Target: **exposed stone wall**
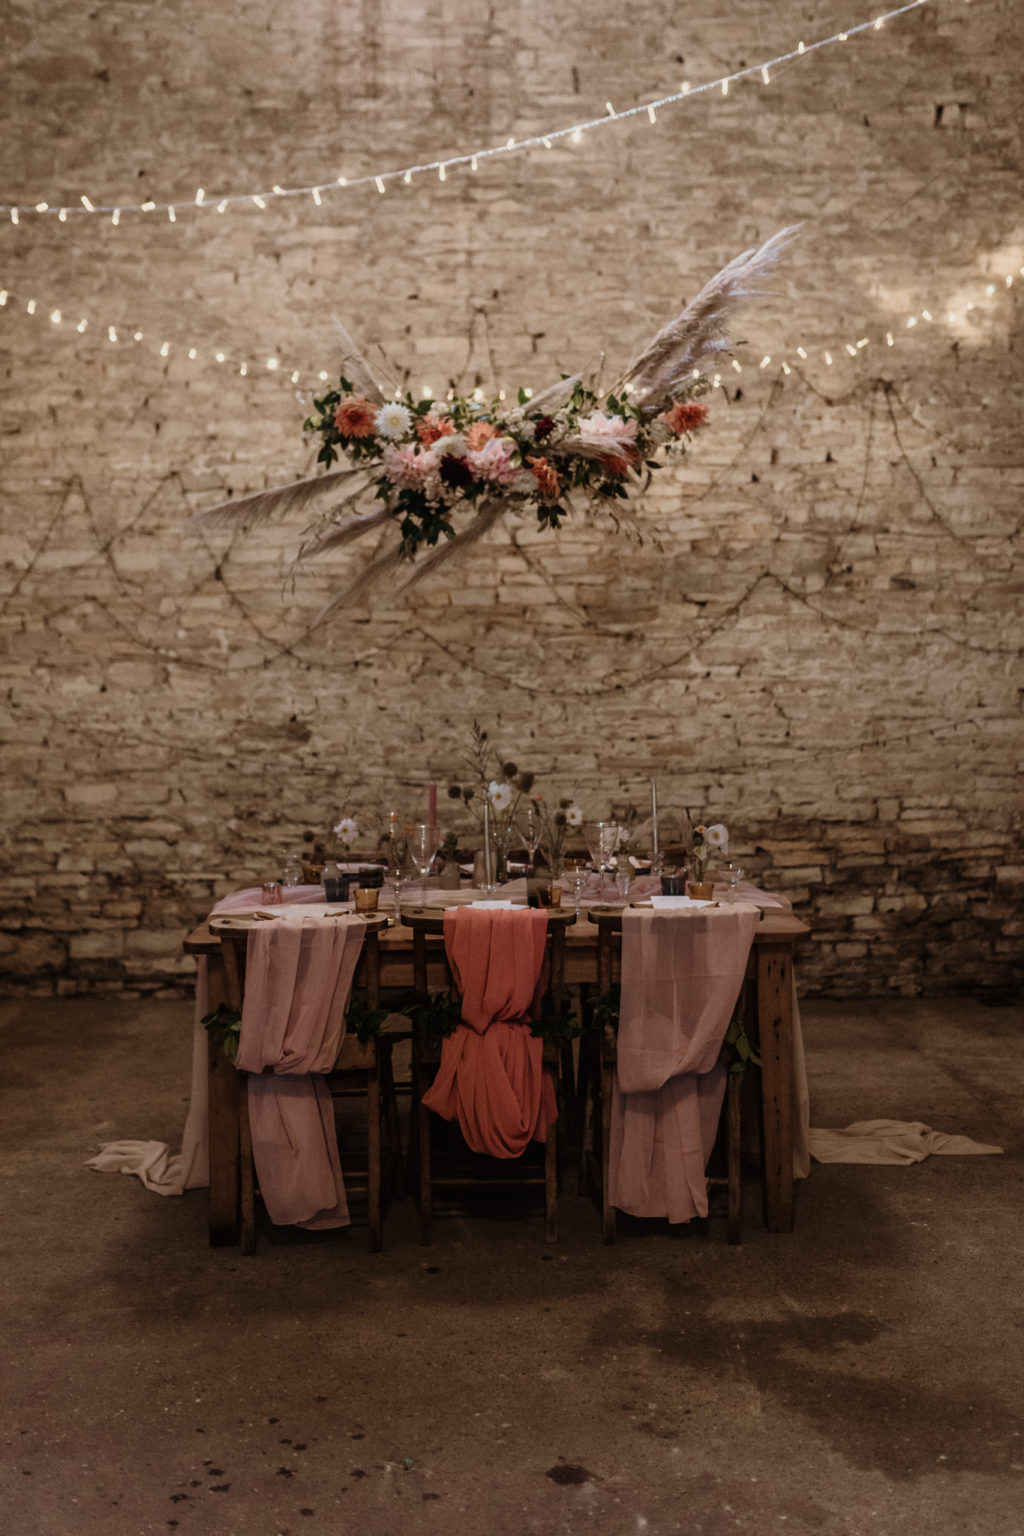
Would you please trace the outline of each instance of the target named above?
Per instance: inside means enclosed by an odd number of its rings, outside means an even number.
[[[423,814],[426,782],[455,774],[474,717],[552,793],[573,791],[595,813],[657,781],[662,802],[728,822],[743,866],[791,895],[814,929],[800,972],[805,989],[837,995],[1011,987],[1021,968],[1020,631],[1022,154],[1019,85],[1024,33],[1018,0],[933,4],[759,78],[586,138],[393,187],[203,213],[0,223],[0,317],[5,841],[0,955],[9,989],[48,992],[186,987],[180,936],[216,895],[273,871],[281,844],[365,801]],[[141,202],[349,178],[523,137],[703,82],[870,18],[865,0],[735,0],[719,14],[679,4],[401,4],[396,0],[88,5],[12,6],[0,66],[2,194],[13,202]],[[607,355],[609,376],[726,259],[784,224],[805,222],[774,289],[743,317],[748,344],[712,400],[712,424],[680,471],[663,474],[637,511],[642,545],[591,518],[571,522],[557,538],[512,519],[461,566],[402,597],[389,590],[314,628],[321,606],[374,552],[359,546],[294,570],[301,522],[236,537],[188,534],[185,518],[226,495],[290,479],[311,463],[288,370],[335,369],[334,313],[420,389],[537,386]]]

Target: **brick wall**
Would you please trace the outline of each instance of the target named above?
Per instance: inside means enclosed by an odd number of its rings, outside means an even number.
[[[933,4],[757,78],[587,137],[402,185],[191,214],[0,222],[0,319],[5,841],[0,955],[9,991],[173,990],[189,984],[180,935],[217,895],[274,870],[280,848],[344,809],[389,805],[422,815],[427,781],[456,774],[474,717],[552,793],[572,791],[594,813],[657,782],[662,803],[728,822],[739,863],[792,897],[815,931],[800,970],[806,990],[838,995],[1010,988],[1021,973],[1020,626],[1022,150],[1018,95],[1024,31],[1016,0]],[[485,7],[454,3],[88,5],[62,0],[11,15],[0,68],[0,156],[8,201],[130,204],[356,177],[520,138],[722,76],[871,18],[865,0],[737,0],[716,12],[667,4]],[[584,516],[553,537],[512,518],[451,573],[400,597],[388,589],[317,627],[319,609],[375,552],[361,545],[294,569],[302,521],[239,536],[189,533],[188,515],[226,495],[288,480],[311,464],[290,371],[335,370],[334,314],[419,390],[538,386],[582,365],[615,372],[701,282],[740,249],[797,220],[805,227],[774,288],[743,315],[744,346],[712,401],[712,425],[679,472],[664,473],[636,513],[642,544]]]

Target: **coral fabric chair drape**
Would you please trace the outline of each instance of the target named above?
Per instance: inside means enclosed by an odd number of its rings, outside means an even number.
[[[547,916],[543,910],[490,910],[461,907],[445,912],[444,929],[446,951],[455,986],[461,997],[462,1022],[442,1046],[441,1066],[422,1103],[448,1121],[456,1117],[469,1148],[500,1158],[518,1158],[532,1139],[544,1141],[557,1113],[553,1086],[542,1067],[543,1041],[530,1035],[530,1024],[541,991],[547,939]]]
[[[315,1228],[346,1226],[349,1220],[330,1095],[323,1075],[333,1067],[345,1034],[345,1011],[366,928],[360,919],[352,917],[320,922],[311,920],[270,923],[252,928],[247,941],[246,979],[237,1066],[248,1073],[248,1104],[255,1166],[264,1203],[273,1222]]]
[[[713,1146],[725,1090],[725,1072],[717,1060],[741,987],[759,914],[754,906],[737,903],[719,908],[666,911],[626,910],[623,915],[620,1019],[610,1132],[609,1203],[630,1214],[682,1222],[708,1213],[705,1167]]]

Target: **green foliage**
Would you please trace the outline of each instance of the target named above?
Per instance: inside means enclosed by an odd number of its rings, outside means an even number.
[[[560,1047],[569,1044],[582,1034],[582,1026],[572,1011],[568,999],[564,999],[557,1003],[550,995],[545,995],[542,1002],[541,1018],[531,1027],[531,1035]]]
[[[349,1034],[355,1034],[360,1043],[364,1044],[371,1038],[379,1037],[383,1029],[383,1025],[389,1014],[389,1010],[382,1008],[371,1009],[360,995],[352,995],[350,999],[346,1015],[346,1026]]]
[[[761,1067],[762,1062],[745,1031],[742,998],[738,1003],[725,1035],[723,1043],[723,1059],[727,1063],[729,1073],[735,1075],[743,1075],[749,1066]]]
[[[415,1033],[422,1037],[430,1046],[435,1047],[454,1032],[461,1021],[461,1008],[459,1002],[447,992],[442,991],[434,994],[415,993],[402,1004],[401,1011],[410,1018]]]
[[[611,1027],[612,1031],[617,1034],[619,1025],[621,994],[620,986],[616,985],[594,1000],[592,1011],[592,1029],[602,1033],[606,1025]]]
[[[241,1013],[221,1002],[214,1010],[203,1017],[200,1024],[206,1029],[212,1044],[221,1046],[224,1055],[233,1062],[237,1056],[240,1037]]]

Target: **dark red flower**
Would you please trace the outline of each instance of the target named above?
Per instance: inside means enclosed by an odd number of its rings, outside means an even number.
[[[473,483],[474,477],[471,469],[464,459],[452,454],[447,454],[440,460],[439,473],[442,483],[451,488],[464,488],[469,486]]]
[[[555,423],[554,419],[548,416],[542,416],[536,421],[534,429],[534,440],[538,442],[542,442],[551,434],[555,427]]]

